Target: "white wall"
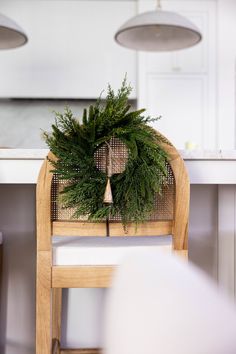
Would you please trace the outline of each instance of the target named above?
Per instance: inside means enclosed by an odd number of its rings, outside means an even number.
[[[235,74],[236,60],[236,0],[218,0],[218,16],[217,35],[218,41],[217,56],[218,66],[217,64],[218,82],[218,106],[218,147],[224,149],[236,149],[235,126],[235,98],[236,78]]]
[[[23,27],[29,38],[28,43],[24,46],[16,49],[1,51],[0,56],[0,75],[1,79],[0,90],[0,97],[85,98],[97,98],[108,83],[117,89],[126,73],[134,88],[132,95],[136,96],[135,88],[136,84],[136,52],[128,51],[115,43],[114,38],[115,31],[120,27],[127,18],[133,16],[136,11],[136,5],[134,1],[100,1],[49,0],[45,1],[37,0],[32,1],[24,0],[2,0],[0,7],[0,11],[16,21]]]

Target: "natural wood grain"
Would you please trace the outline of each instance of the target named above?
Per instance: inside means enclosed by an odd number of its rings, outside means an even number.
[[[102,288],[107,287],[110,285],[113,268],[112,266],[54,266],[52,269],[52,287],[55,288]]]
[[[63,236],[99,236],[103,237],[106,236],[106,227],[105,223],[98,222],[94,222],[74,221],[56,221],[52,222],[52,235]]]
[[[176,190],[175,205],[175,214],[173,227],[174,245],[174,249],[179,250],[184,249],[188,249],[188,228],[189,212],[190,190],[190,184],[188,174],[184,162],[179,153],[173,145],[169,141],[169,144],[163,143],[161,144],[169,156],[169,162],[173,172],[175,179]]]
[[[168,235],[172,234],[173,221],[149,221],[147,222],[136,225],[133,223],[128,224],[124,231],[124,229],[123,225],[119,222],[114,222],[110,223],[110,236],[159,236]]]
[[[175,177],[176,187],[175,213],[174,225],[173,227],[174,245],[174,249],[179,250],[183,249],[187,249],[188,243],[188,228],[189,210],[190,188],[189,180],[187,172],[185,167],[184,162],[181,157],[171,162],[171,166]]]
[[[40,251],[37,255],[37,264],[36,287],[36,354],[51,354],[51,251]]]
[[[38,178],[36,193],[36,212],[37,234],[37,251],[49,251],[51,248],[51,238],[50,240],[51,232],[51,187],[52,175],[51,171],[52,167],[48,160],[45,159]]]
[[[100,349],[93,348],[89,349],[90,348],[86,349],[61,349],[61,354],[102,354],[102,350]]]
[[[176,190],[175,211],[175,216],[173,228],[174,243],[174,247],[176,250],[187,249],[188,247],[188,226],[189,210],[190,190],[190,186],[188,174],[185,166],[184,162],[179,153],[173,145],[169,141],[169,144],[161,143],[162,146],[169,155],[169,162],[175,177]]]
[[[150,221],[148,222],[142,223],[137,226],[133,223],[128,224],[125,230],[121,222],[110,222],[110,237],[123,236],[155,236],[168,235],[172,234],[173,222],[171,221]],[[93,222],[63,221],[53,221],[52,224],[52,234],[59,236],[97,236],[102,237],[106,236],[106,224],[102,222],[97,223]]]
[[[52,338],[58,341],[59,345],[61,341],[61,321],[62,301],[62,289],[60,288],[55,288],[53,289],[52,290]]]

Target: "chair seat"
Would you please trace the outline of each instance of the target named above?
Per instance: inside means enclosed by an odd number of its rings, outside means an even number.
[[[67,237],[55,236],[52,237],[53,258],[53,265],[68,265],[72,266],[79,265],[116,265],[120,263],[121,259],[129,253],[135,250],[146,250],[150,249],[154,250],[156,249],[171,252],[172,248],[172,236],[168,235],[169,236],[145,237],[83,237],[65,236]]]

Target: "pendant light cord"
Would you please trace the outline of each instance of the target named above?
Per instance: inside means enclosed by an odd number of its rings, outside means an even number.
[[[161,10],[162,6],[161,8],[161,0],[157,0],[157,10]]]

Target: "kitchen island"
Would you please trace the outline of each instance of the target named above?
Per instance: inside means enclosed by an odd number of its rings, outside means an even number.
[[[6,343],[7,353],[15,353],[17,348],[17,354],[34,354],[35,259],[35,196],[37,177],[41,166],[48,150],[44,149],[0,149],[0,190],[1,200],[0,229],[3,233],[4,239],[4,257],[1,308],[1,341],[0,352],[4,352],[4,343]],[[236,196],[236,151],[180,151],[189,172],[191,187],[189,241],[189,259],[215,280],[233,297],[235,290],[235,222],[236,208],[235,204]],[[104,300],[104,290],[77,289],[64,292],[63,331],[62,340],[65,345],[76,346],[95,346],[100,344],[101,332],[102,304]]]

